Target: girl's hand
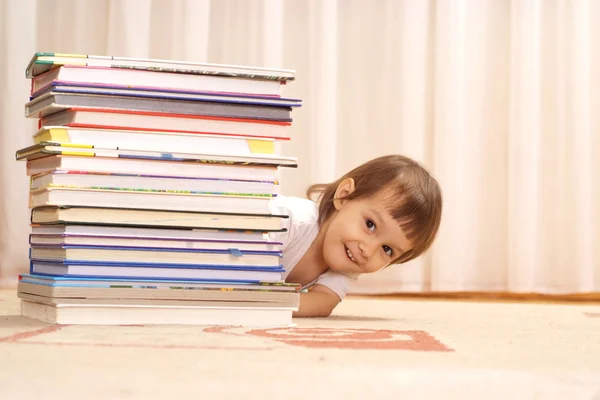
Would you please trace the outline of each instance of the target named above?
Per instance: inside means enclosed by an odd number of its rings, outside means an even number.
[[[305,292],[300,293],[300,297],[299,310],[293,313],[293,317],[328,317],[340,301],[340,299],[337,294],[325,286],[316,284],[312,288],[309,292],[303,293]]]

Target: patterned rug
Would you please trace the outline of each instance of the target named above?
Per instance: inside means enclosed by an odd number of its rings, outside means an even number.
[[[0,291],[0,399],[169,399],[233,397],[268,399],[401,399],[600,399],[600,304],[550,304],[367,298],[347,298],[332,316],[324,319],[297,319],[295,328],[275,329],[247,329],[230,327],[180,326],[56,326],[21,317],[15,291]]]

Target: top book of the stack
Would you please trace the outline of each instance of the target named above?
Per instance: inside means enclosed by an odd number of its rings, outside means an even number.
[[[32,78],[59,66],[83,66],[143,70],[167,72],[224,76],[279,81],[283,83],[294,80],[295,71],[287,69],[277,69],[248,66],[206,63],[139,58],[74,54],[38,52],[34,54],[26,69],[26,78]]]
[[[32,100],[48,97],[49,92],[59,92],[80,93],[84,91],[89,95],[99,95],[147,97],[158,97],[162,99],[208,101],[214,104],[222,103],[251,104],[269,106],[292,107],[300,105],[300,100],[283,98],[281,94],[282,87],[293,78],[294,70],[275,70],[256,67],[239,67],[220,64],[194,63],[145,59],[133,59],[112,57],[64,55],[59,57],[41,56],[37,53],[29,64],[25,74],[32,75],[30,96]],[[70,104],[75,107],[84,104]]]

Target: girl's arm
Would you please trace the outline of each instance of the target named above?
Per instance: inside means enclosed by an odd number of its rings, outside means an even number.
[[[309,292],[303,293],[305,292],[300,293],[300,297],[299,310],[293,313],[293,317],[328,317],[340,301],[340,299],[337,294],[327,287],[323,285],[315,284]]]

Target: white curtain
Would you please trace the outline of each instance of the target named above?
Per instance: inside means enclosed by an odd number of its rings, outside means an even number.
[[[280,146],[285,154],[299,156],[300,169],[283,172],[282,189],[285,194],[302,196],[309,183],[329,181],[362,162],[385,153],[403,153],[424,163],[438,178],[445,192],[445,209],[439,237],[432,251],[420,259],[361,279],[353,290],[363,293],[450,291],[489,291],[555,293],[599,292],[600,280],[600,2],[589,0],[337,0],[227,0],[4,0],[0,2],[0,99],[1,182],[0,281],[12,287],[17,273],[27,270],[27,184],[23,164],[14,161],[14,151],[30,143],[35,124],[23,118],[23,105],[27,100],[29,83],[24,77],[25,66],[35,51],[115,55],[261,65],[297,69],[297,81],[286,87],[285,96],[303,98],[304,106],[294,112],[293,140]]]

